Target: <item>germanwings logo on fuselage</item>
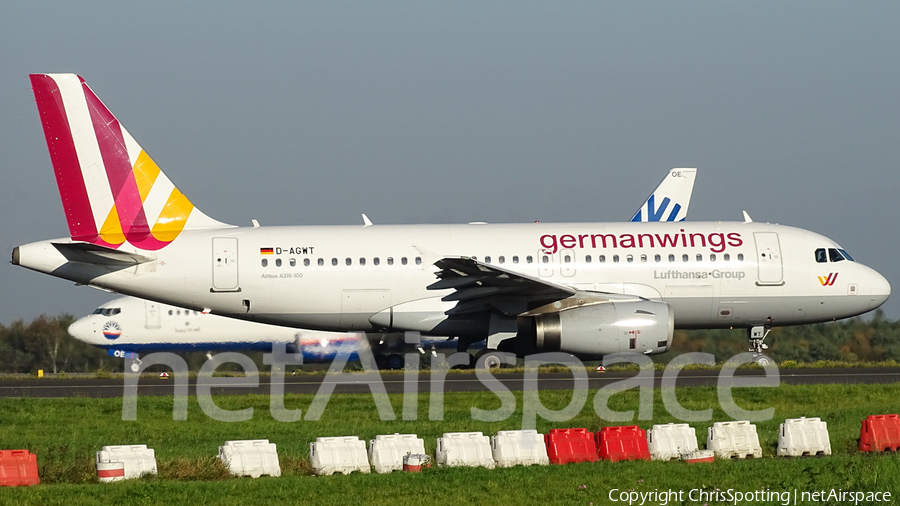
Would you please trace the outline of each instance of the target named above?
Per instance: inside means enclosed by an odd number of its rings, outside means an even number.
[[[690,233],[681,228],[678,234],[629,234],[546,234],[541,236],[539,241],[544,252],[548,254],[554,254],[560,249],[601,249],[655,248],[677,247],[690,248],[702,247],[708,248],[715,253],[722,253],[728,246],[739,247],[744,244],[741,234],[737,232],[725,233]]]
[[[838,273],[829,273],[827,277],[818,276],[819,283],[823,286],[833,286],[838,276]]]

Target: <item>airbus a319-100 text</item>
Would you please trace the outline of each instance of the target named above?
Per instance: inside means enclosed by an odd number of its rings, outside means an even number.
[[[561,223],[261,227],[241,228],[221,223],[202,213],[180,192],[80,77],[69,74],[32,74],[32,84],[71,236],[15,247],[12,263],[79,283],[194,310],[269,324],[328,331],[420,332],[425,335],[458,336],[460,350],[477,341],[486,340],[486,349],[479,353],[484,364],[498,360],[497,349],[523,355],[538,351],[561,351],[589,359],[616,352],[661,353],[670,347],[674,328],[747,328],[752,349],[761,354],[766,333],[771,327],[828,321],[861,314],[882,305],[891,293],[888,281],[876,271],[855,261],[835,241],[813,232],[784,225],[749,222]]]

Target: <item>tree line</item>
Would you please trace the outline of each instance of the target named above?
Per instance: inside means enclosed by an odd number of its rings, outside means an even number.
[[[900,361],[900,320],[893,321],[885,318],[880,309],[867,318],[858,317],[842,321],[773,329],[766,339],[769,349],[767,354],[780,363],[789,360],[799,362],[835,361],[864,362]],[[108,351],[77,341],[66,332],[75,319],[72,315],[64,314],[55,317],[41,316],[28,323],[18,320],[7,326],[0,324],[0,373],[34,373],[40,369],[48,373],[75,373],[105,371],[118,372],[123,370],[124,360],[108,356]],[[745,329],[679,330],[674,333],[672,351],[654,357],[655,361],[664,363],[678,354],[686,352],[702,352],[714,354],[717,362],[722,362],[735,355],[748,350],[747,335]],[[206,358],[205,353],[183,353],[191,370],[198,370]],[[262,371],[266,370],[261,361],[261,353],[250,354]]]

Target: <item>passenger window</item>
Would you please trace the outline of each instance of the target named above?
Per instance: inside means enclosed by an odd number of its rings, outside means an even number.
[[[406,257],[401,257],[401,264],[403,265],[407,265],[408,262]]]
[[[815,259],[817,263],[826,263],[827,261],[827,257],[826,250],[823,248],[819,248],[815,250]]]
[[[585,258],[585,263],[590,263],[592,262],[592,258],[591,255],[586,255]]]
[[[703,261],[703,257],[702,254],[697,254],[696,257],[696,261],[701,262]]]
[[[633,256],[630,254],[626,256],[626,260],[628,263],[632,263],[633,261]]]
[[[716,255],[714,254],[710,254],[709,258],[711,262],[715,262],[716,260]]]
[[[829,254],[829,258],[831,262],[838,262],[844,260],[843,255],[842,257],[839,251],[838,253],[838,250],[834,248],[829,248],[828,250]]]
[[[526,263],[530,264],[533,263],[533,257],[530,255],[529,254],[526,258]]]
[[[337,258],[332,258],[331,262],[333,267],[338,265],[338,261]]]
[[[655,262],[657,262],[657,263],[661,261],[661,255],[657,254],[656,254],[654,258]]]
[[[416,257],[415,260],[416,265],[420,265],[422,264],[422,260],[421,257]]]
[[[373,260],[373,265],[377,266],[380,265],[380,261],[379,257],[374,257]]]
[[[261,266],[263,267],[267,267],[268,265],[268,260],[264,258],[264,259],[261,260]]]
[[[282,260],[279,258],[278,257],[275,261],[275,266],[277,267],[281,267],[282,265]]]
[[[305,258],[303,262],[304,266],[307,267],[310,265],[310,260],[309,258]]]
[[[485,263],[490,264],[491,262],[491,256],[486,256],[484,260]]]
[[[505,257],[503,256],[499,256],[498,258],[498,262],[501,264],[503,264],[505,261]]]
[[[613,259],[612,259],[614,263],[618,263],[619,261],[619,255],[613,255]]]
[[[394,261],[392,257],[388,257],[387,260],[387,265],[393,265]]]
[[[642,263],[646,263],[648,258],[646,254],[642,254],[640,258]]]
[[[542,255],[542,263],[549,263],[549,256],[547,255]]]
[[[324,264],[324,259],[320,258],[317,261],[317,265],[319,266],[323,266]]]
[[[740,252],[737,256],[737,260],[739,261],[743,261],[744,259],[744,255],[741,253]]]
[[[727,254],[727,253],[723,255],[723,260],[726,261],[730,261],[730,254]]]
[[[689,255],[687,254],[683,254],[682,259],[683,262],[689,262]],[[698,260],[700,256],[698,254]]]
[[[512,257],[512,261],[514,264],[518,264],[519,262],[519,258],[518,256],[514,256]]]
[[[571,256],[569,255],[565,255],[564,258],[564,263],[571,263]]]
[[[172,316],[173,314],[173,310],[169,310],[168,313],[169,316]]]
[[[289,263],[291,267],[295,267],[297,262],[296,263],[296,259],[292,258],[291,258],[289,262]]]
[[[350,266],[352,265],[352,261],[351,258],[347,257],[346,259],[345,257],[345,264],[346,266]]]
[[[605,255],[599,255],[598,257],[598,261],[601,263],[605,263],[606,259]]]
[[[365,266],[366,264],[366,259],[363,257],[362,256],[359,260],[359,265],[361,266]]]
[[[675,255],[673,254],[669,254],[668,257],[668,261],[671,262],[675,262]]]

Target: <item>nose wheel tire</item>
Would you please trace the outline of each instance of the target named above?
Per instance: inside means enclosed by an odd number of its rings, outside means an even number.
[[[130,367],[131,372],[136,373],[140,372],[140,368],[141,364],[140,361],[134,360],[131,363],[129,369]]]
[[[755,358],[755,362],[759,365],[764,367],[767,366],[772,365],[774,362],[771,358],[765,355],[759,354],[761,355],[756,356]]]

